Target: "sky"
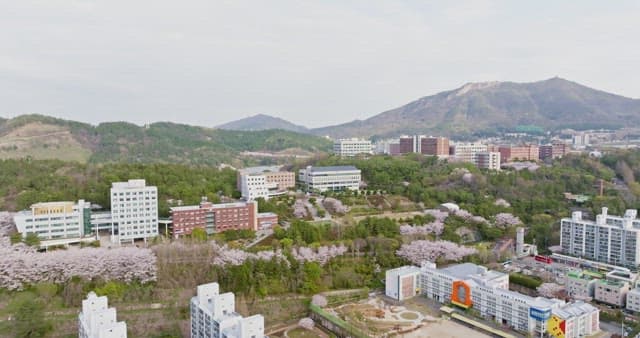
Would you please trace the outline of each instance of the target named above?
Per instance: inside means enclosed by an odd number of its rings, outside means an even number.
[[[219,124],[260,113],[275,116],[313,128],[363,119],[437,92],[454,89],[470,82],[499,81],[532,82],[557,76],[620,95],[640,99],[640,1],[495,1],[491,0],[421,1],[276,0],[270,1],[215,0],[185,1],[0,0],[0,117],[7,118],[32,112],[96,124],[105,121],[127,121],[139,124],[168,121],[213,127]]]

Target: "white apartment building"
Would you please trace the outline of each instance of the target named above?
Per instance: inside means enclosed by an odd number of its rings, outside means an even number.
[[[475,163],[477,167],[483,169],[496,170],[500,170],[501,164],[501,156],[499,152],[479,152],[475,153],[475,159],[476,159]]]
[[[304,169],[299,169],[299,182],[304,186],[307,191],[317,191],[322,192],[327,191],[358,190],[361,179],[361,170],[360,170],[353,166],[338,166],[318,167],[308,166]]]
[[[508,290],[509,282],[508,275],[500,272],[491,271],[484,267],[469,263],[459,264],[440,269],[436,269],[436,264],[429,262],[424,262],[420,268],[419,277],[420,294],[442,303],[449,303],[464,308],[473,308],[484,317],[513,328],[536,336],[541,334],[548,333],[554,336],[575,337],[594,334],[599,331],[599,310],[591,305],[581,302],[566,304],[563,300],[538,297],[534,298],[520,293]],[[403,276],[411,276],[412,269],[405,268],[406,274],[398,273],[398,268],[386,277],[393,283],[393,275]],[[387,294],[393,294],[396,284],[388,282],[384,289]]]
[[[638,246],[640,237],[640,219],[637,219],[637,210],[627,210],[623,217],[607,215],[607,207],[603,207],[601,214],[597,215],[595,221],[587,220],[582,218],[582,213],[578,211],[572,213],[572,217],[561,219],[560,245],[565,254],[614,265],[635,268],[640,264],[640,251]]]
[[[395,269],[387,270],[385,274],[385,295],[399,301],[413,297],[419,293],[419,282],[420,268],[413,266],[404,266]]]
[[[210,283],[197,286],[197,295],[192,297],[190,305],[191,317],[191,338],[264,338],[264,317],[261,315],[254,315],[246,318],[235,312],[235,298],[232,292],[220,294],[218,283]]]
[[[334,141],[333,149],[333,153],[339,156],[344,157],[352,157],[361,154],[373,154],[373,149],[371,141],[369,140],[354,138],[348,139],[339,139]]]
[[[76,203],[70,202],[52,202],[38,203],[31,205],[30,210],[22,211],[15,214],[14,219],[18,232],[24,237],[31,233],[37,234],[43,245],[46,246],[47,242],[57,245],[73,243],[78,242],[87,235],[91,235],[91,226],[90,222],[91,210],[91,203],[80,200]]]
[[[90,292],[85,300],[82,301],[82,310],[78,316],[79,324],[79,338],[127,338],[127,327],[125,322],[118,322],[116,318],[117,314],[115,308],[108,308],[108,300],[106,296],[98,297],[94,292]]]
[[[488,147],[486,144],[478,143],[463,143],[454,143],[451,147],[451,155],[454,159],[459,161],[466,162],[477,163],[477,153],[484,153],[488,152]]]
[[[114,228],[118,228],[118,234],[117,238],[120,243],[125,242],[132,242],[137,239],[145,240],[158,236],[158,200],[157,187],[153,186],[146,186],[146,181],[143,179],[133,179],[126,182],[114,182],[110,191],[111,199],[112,229],[112,240],[116,238],[114,235]]]
[[[295,187],[295,173],[286,171],[281,171],[281,167],[277,166],[262,166],[258,167],[251,167],[238,170],[237,181],[237,188],[241,193],[243,200],[250,201],[260,198],[267,199],[271,197],[285,194],[288,189]]]

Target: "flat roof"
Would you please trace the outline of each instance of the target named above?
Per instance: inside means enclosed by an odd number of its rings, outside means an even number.
[[[238,171],[243,174],[256,174],[266,172],[278,172],[280,171],[282,167],[280,166],[257,166],[255,167],[250,167],[239,169]]]
[[[312,166],[307,168],[312,172],[320,172],[341,171],[353,171],[358,170],[359,172],[359,169],[354,166],[333,166],[315,167]]]

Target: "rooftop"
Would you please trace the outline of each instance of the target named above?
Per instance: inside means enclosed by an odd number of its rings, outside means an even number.
[[[266,172],[279,172],[281,168],[280,166],[259,166],[255,167],[250,167],[244,168],[237,170],[242,174],[256,174]]]
[[[354,166],[334,166],[316,167],[310,166],[306,168],[311,172],[322,172],[341,171],[360,171]]]
[[[597,310],[595,307],[587,303],[580,301],[576,301],[576,302],[568,304],[562,307],[553,309],[552,313],[557,315],[563,318],[567,318],[576,316],[580,316]]]

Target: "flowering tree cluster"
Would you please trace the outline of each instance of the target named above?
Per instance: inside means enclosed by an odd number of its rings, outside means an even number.
[[[465,183],[469,183],[473,182],[474,177],[472,173],[467,172],[462,175],[462,179]]]
[[[474,215],[470,212],[464,209],[460,209],[453,212],[454,215],[459,217],[467,221],[473,222],[476,223],[480,223],[489,224],[489,223],[484,217],[480,216],[476,216]]]
[[[400,234],[404,235],[423,234],[433,234],[437,236],[441,235],[444,229],[444,222],[436,220],[432,222],[421,226],[414,226],[405,224],[400,226],[399,231],[400,229]]]
[[[294,258],[300,262],[317,262],[323,265],[329,261],[332,258],[343,255],[347,252],[348,248],[341,244],[340,245],[322,246],[319,247],[315,250],[311,248],[307,247],[297,247],[292,248],[292,254]]]
[[[428,215],[432,216],[438,221],[444,222],[445,220],[449,215],[449,213],[445,211],[442,211],[438,209],[426,209],[428,210],[424,210],[424,213]]]
[[[11,245],[5,236],[0,241],[0,287],[11,289],[21,289],[27,284],[31,284],[43,282],[63,283],[75,276],[87,279],[100,278],[106,280],[118,280],[126,282],[139,281],[144,283],[156,280],[156,257],[151,250],[132,247],[127,247],[111,249],[103,248],[73,248],[66,250],[59,250],[43,253],[38,252],[34,249],[23,244]]]
[[[215,242],[211,242],[213,249],[213,264],[217,266],[233,265],[234,266],[241,265],[248,260],[261,260],[268,261],[276,258],[283,261],[287,261],[281,250],[273,251],[261,251],[257,253],[250,253],[242,250],[230,248],[227,245],[221,246]]]
[[[301,200],[296,200],[293,207],[293,215],[297,218],[303,218],[307,216],[308,214],[307,210],[303,201]]]
[[[325,296],[324,296],[320,294],[317,294],[312,297],[311,303],[316,306],[321,307],[321,308],[327,306],[328,302]]]
[[[494,203],[494,205],[508,208],[511,207],[510,203],[505,200],[506,199],[498,198]]]
[[[439,259],[443,259],[449,261],[458,261],[467,256],[477,253],[477,249],[462,246],[452,242],[442,240],[436,241],[418,240],[407,244],[403,244],[400,249],[396,251],[397,255],[402,257],[417,265],[424,261],[431,261],[433,262]]]
[[[9,236],[14,230],[15,232],[15,226],[13,220],[13,214],[8,212],[0,212],[0,237],[5,236]]]
[[[343,204],[340,200],[330,197],[328,197],[323,200],[323,204],[325,208],[333,214],[346,214],[349,210],[349,208]]]
[[[310,317],[306,317],[299,320],[298,325],[299,326],[305,329],[309,330],[313,330],[315,324],[313,320],[314,319],[308,318]]]
[[[564,287],[560,285],[553,283],[542,283],[541,285],[536,288],[540,296],[551,298],[558,297],[561,292],[564,291]]]
[[[516,226],[522,224],[521,220],[516,216],[510,213],[498,213],[495,217],[495,225],[498,227],[504,228],[512,226]]]

